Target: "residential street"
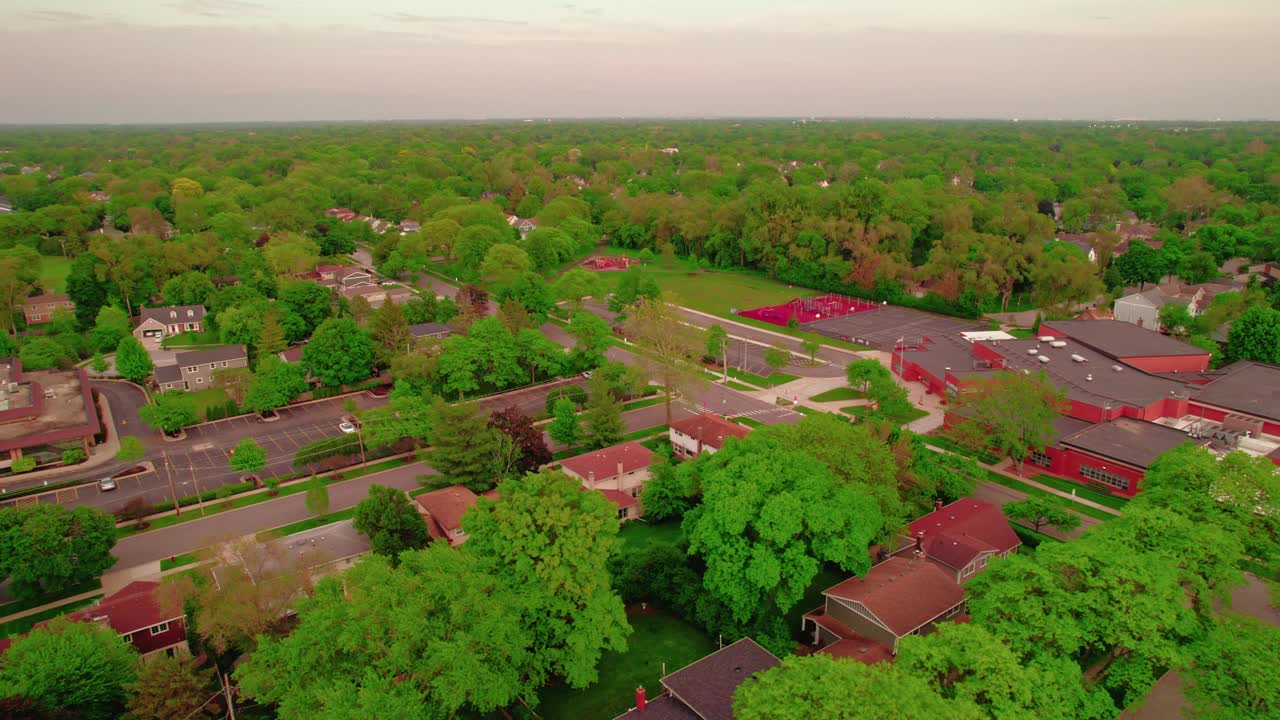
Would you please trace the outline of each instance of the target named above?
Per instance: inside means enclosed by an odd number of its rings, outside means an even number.
[[[197,550],[223,538],[249,534],[310,518],[305,505],[305,493],[296,493],[277,499],[125,538],[116,545],[112,553],[119,559],[113,569],[118,570]],[[424,463],[414,463],[400,467],[328,486],[331,513],[351,507],[367,496],[369,485],[376,484],[407,490],[419,488],[417,476],[435,473]],[[196,508],[183,511],[198,513]]]

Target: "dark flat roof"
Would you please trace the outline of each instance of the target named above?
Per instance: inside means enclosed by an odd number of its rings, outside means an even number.
[[[408,329],[412,337],[416,338],[427,337],[450,333],[452,329],[443,324],[427,322],[418,324],[410,325]]]
[[[1113,421],[1093,425],[1059,442],[1064,445],[1145,469],[1161,454],[1192,440],[1185,432],[1162,425],[1129,418],[1119,418]]]
[[[1215,380],[1193,395],[1195,401],[1272,420],[1280,420],[1280,366],[1241,360],[1225,369],[1225,374]]]
[[[663,678],[661,682],[672,694],[704,720],[733,720],[733,695],[738,686],[758,672],[770,669],[779,665],[779,659],[749,638],[744,638]]]
[[[1141,328],[1133,324],[1117,320],[1066,320],[1062,321],[1046,321],[1040,329],[1041,335],[1054,335],[1063,334],[1114,358],[1160,356],[1209,355],[1207,351],[1192,345],[1178,341],[1151,330]]]
[[[1074,339],[1058,338],[1066,346],[1057,348],[1033,338],[1012,340],[986,341],[982,343],[1004,356],[1010,369],[1032,373],[1043,370],[1055,386],[1065,391],[1069,399],[1100,407],[1125,405],[1142,408],[1162,399],[1189,392],[1187,384],[1147,373],[1120,362]],[[1072,359],[1073,355],[1084,358],[1080,363]],[[1048,362],[1039,361],[1040,356],[1049,358]]]
[[[175,357],[176,365],[180,367],[184,367],[214,362],[235,360],[248,357],[244,345],[225,345],[217,347],[178,353]]]

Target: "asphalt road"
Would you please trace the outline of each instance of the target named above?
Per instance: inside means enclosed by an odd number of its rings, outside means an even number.
[[[128,537],[118,542],[112,552],[118,560],[114,568],[122,569],[197,550],[223,539],[245,535],[307,519],[310,515],[305,506],[305,492],[291,495],[192,521]],[[431,468],[421,463],[414,463],[397,468],[334,484],[329,486],[330,511],[334,512],[352,507],[367,496],[369,485],[376,484],[406,490],[419,488],[418,476],[435,473]],[[184,513],[199,512],[193,508]]]

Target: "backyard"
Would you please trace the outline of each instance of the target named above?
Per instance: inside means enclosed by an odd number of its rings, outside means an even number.
[[[677,543],[681,538],[681,528],[679,519],[653,523],[642,520],[627,522],[620,531],[618,537],[623,542],[623,551],[636,552],[642,551],[650,545],[660,543]]]
[[[632,629],[626,651],[619,653],[605,653],[598,666],[599,678],[596,683],[580,691],[563,685],[549,688],[542,693],[539,714],[549,719],[594,718],[606,719],[616,717],[634,706],[636,688],[643,686],[651,699],[661,693],[660,678],[685,666],[715,650],[716,643],[696,628],[671,615],[656,612],[648,614],[638,614],[627,617]]]
[[[40,284],[50,293],[60,293],[65,291],[66,279],[70,269],[71,259],[57,256],[42,256],[41,261]]]
[[[207,417],[208,409],[212,407],[220,408],[227,402],[228,398],[225,390],[221,388],[209,388],[201,390],[187,392],[186,395],[194,401],[197,414],[203,417]]]

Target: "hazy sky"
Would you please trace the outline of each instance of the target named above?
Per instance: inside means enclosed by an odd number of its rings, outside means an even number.
[[[1074,118],[1280,119],[1280,0],[643,0],[639,1],[453,0],[5,0],[0,5],[0,123],[665,116],[864,116]]]

